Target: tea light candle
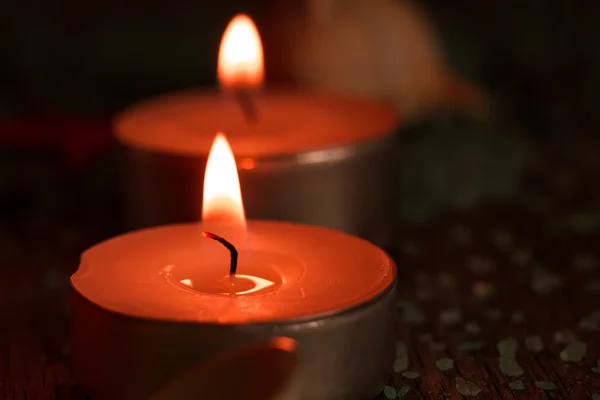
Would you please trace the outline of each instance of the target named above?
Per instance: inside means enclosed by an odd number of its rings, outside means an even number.
[[[247,213],[250,218],[272,219],[319,225],[358,235],[385,246],[391,237],[393,206],[390,162],[393,155],[393,135],[397,122],[394,111],[387,106],[369,100],[287,89],[265,89],[261,41],[257,29],[247,16],[237,16],[229,25],[222,40],[218,63],[218,75],[221,91],[191,90],[141,102],[120,114],[115,121],[115,132],[126,150],[126,210],[130,226],[135,228],[198,220],[200,215],[201,191],[204,167],[214,132],[226,131],[236,153]]]
[[[150,228],[122,235],[92,247],[82,255],[80,267],[71,279],[72,290],[73,358],[75,376],[92,399],[147,399],[190,371],[222,353],[276,337],[289,337],[298,343],[298,362],[295,374],[278,399],[291,400],[313,398],[340,399],[373,397],[391,369],[394,356],[394,307],[397,268],[385,252],[365,240],[321,227],[270,221],[246,221],[234,158],[224,136],[217,135],[206,168],[202,222]]]

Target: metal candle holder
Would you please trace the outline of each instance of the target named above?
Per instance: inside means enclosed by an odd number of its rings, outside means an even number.
[[[324,315],[316,315],[309,318],[268,323],[234,324],[179,323],[137,318],[108,311],[92,303],[71,286],[72,347],[74,375],[92,400],[146,400],[163,387],[200,364],[229,351],[245,348],[272,338],[284,336],[292,338],[298,343],[297,354],[298,360],[295,373],[277,400],[325,399],[330,400],[360,400],[374,397],[389,376],[394,358],[396,279],[388,288],[370,301],[353,308]],[[232,385],[237,384],[232,376]],[[244,396],[242,387],[239,396]]]

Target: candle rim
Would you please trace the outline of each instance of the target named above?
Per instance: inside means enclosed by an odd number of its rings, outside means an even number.
[[[296,258],[300,262],[315,266],[305,270],[301,280],[309,283],[307,296],[297,297],[296,291],[302,288],[292,283],[283,290],[280,297],[275,298],[267,296],[256,299],[241,299],[242,309],[248,300],[272,312],[243,314],[236,313],[224,315],[222,320],[215,312],[219,307],[219,300],[209,295],[191,298],[172,292],[164,292],[166,286],[156,286],[157,293],[170,293],[168,301],[160,297],[143,297],[139,303],[132,295],[140,284],[145,285],[165,278],[159,275],[160,265],[165,262],[163,254],[170,258],[180,250],[186,253],[191,243],[196,247],[195,236],[190,236],[190,232],[197,232],[199,237],[206,224],[194,223],[172,224],[125,233],[97,244],[82,253],[80,267],[72,276],[70,281],[74,289],[94,303],[114,312],[121,312],[135,316],[152,316],[160,320],[206,323],[212,321],[222,325],[227,318],[234,323],[250,323],[262,321],[300,320],[318,315],[328,315],[363,304],[380,295],[394,285],[397,278],[396,264],[384,250],[364,239],[342,232],[318,226],[266,220],[248,220],[249,232],[255,234],[258,241],[245,249],[256,251],[265,251],[265,242],[281,236],[286,238],[279,246],[280,254]],[[122,289],[133,282],[134,292],[121,289],[107,297],[102,287],[110,282],[110,275],[124,273],[123,279],[114,282]],[[166,242],[164,247],[157,249],[157,256],[140,250],[140,244],[147,240],[153,243],[165,234],[172,242]],[[139,256],[135,254],[145,254],[152,259],[161,260],[154,266],[145,259],[140,263],[141,275],[123,270]],[[189,306],[208,311],[206,316],[188,313]],[[173,301],[186,301],[190,298],[188,305],[180,310]],[[331,252],[319,243],[331,243],[339,250]],[[178,238],[185,238],[180,247],[171,252],[172,243],[180,243]],[[351,273],[348,279],[335,279],[337,274]],[[319,246],[314,252],[304,253],[311,246]],[[122,258],[120,254],[131,254],[131,258]],[[137,276],[148,277],[139,282]],[[351,250],[343,253],[344,247]],[[128,248],[136,249],[132,254]],[[332,281],[337,281],[332,288]]]

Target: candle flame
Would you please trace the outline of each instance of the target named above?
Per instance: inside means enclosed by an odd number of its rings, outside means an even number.
[[[263,52],[262,45],[259,33],[251,18],[243,14],[239,14],[233,18],[226,29],[221,42],[218,59],[218,77],[220,85],[225,88],[248,89],[256,89],[262,85],[264,77]]]
[[[202,217],[203,221],[217,220],[235,223],[245,227],[246,222],[238,174],[235,159],[231,148],[224,134],[219,132],[214,140],[208,157],[204,180]]]

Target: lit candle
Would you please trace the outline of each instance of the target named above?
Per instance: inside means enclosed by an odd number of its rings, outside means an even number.
[[[260,36],[250,18],[242,15],[233,19],[223,36],[218,61],[219,92],[204,90],[193,90],[167,95],[135,105],[118,116],[115,122],[117,136],[128,151],[126,192],[127,212],[131,226],[136,228],[168,223],[194,221],[200,217],[199,205],[202,193],[196,189],[204,174],[203,170],[214,132],[226,131],[236,154],[249,217],[282,220],[320,225],[362,236],[380,245],[386,245],[390,237],[392,208],[391,183],[389,179],[393,135],[397,122],[394,112],[388,106],[364,99],[339,97],[329,94],[280,89],[264,89],[263,57]]]
[[[92,247],[82,255],[80,267],[72,277],[73,358],[75,374],[92,399],[146,399],[221,352],[242,347],[278,336],[292,337],[298,344],[298,368],[279,400],[315,398],[342,399],[374,395],[389,372],[394,355],[394,307],[396,271],[393,261],[379,248],[362,239],[320,227],[278,222],[245,220],[233,155],[224,136],[218,134],[208,161],[202,222],[152,228],[125,234]]]

